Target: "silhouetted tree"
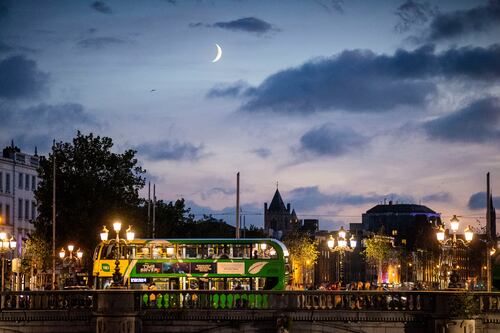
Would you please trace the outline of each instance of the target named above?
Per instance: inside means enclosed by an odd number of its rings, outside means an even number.
[[[35,222],[36,232],[43,238],[52,241],[52,194],[53,168],[54,154],[56,158],[56,242],[58,249],[72,241],[84,251],[86,262],[90,262],[93,250],[99,241],[98,234],[103,224],[110,225],[113,220],[120,219],[126,228],[128,224],[134,225],[138,235],[144,234],[145,227],[141,212],[138,208],[141,203],[138,192],[145,184],[143,176],[145,171],[138,165],[134,150],[127,150],[122,153],[115,153],[111,151],[113,143],[111,138],[83,134],[78,132],[76,137],[70,142],[58,142],[48,157],[41,159],[39,170],[40,184],[35,194],[39,207],[39,216]]]

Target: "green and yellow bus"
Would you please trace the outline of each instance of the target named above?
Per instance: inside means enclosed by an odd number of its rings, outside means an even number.
[[[290,271],[288,251],[283,243],[274,239],[136,239],[125,244],[119,244],[119,267],[125,283],[130,289],[140,289],[153,288],[161,290],[284,290],[288,283]],[[95,250],[93,270],[94,284],[97,289],[106,289],[111,283],[116,261],[115,242],[113,240],[100,243]]]

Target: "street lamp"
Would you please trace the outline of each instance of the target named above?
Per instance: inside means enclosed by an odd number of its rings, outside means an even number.
[[[122,254],[121,251],[121,245],[126,248],[127,248],[129,242],[134,240],[135,234],[132,229],[131,226],[125,231],[126,235],[126,239],[120,238],[119,234],[122,228],[122,225],[120,221],[115,221],[113,224],[113,229],[116,233],[116,237],[108,241],[109,231],[105,225],[100,234],[101,241],[110,245],[114,245],[115,259],[115,267],[113,275],[113,281],[110,288],[124,288],[124,284],[123,277],[120,271],[120,258]]]
[[[14,237],[13,236],[9,238],[5,232],[0,232],[0,252],[2,255],[2,266],[1,287],[1,292],[5,291],[5,254],[9,252],[13,252],[16,249],[17,243]],[[0,219],[1,221],[1,216]]]
[[[74,249],[75,249],[74,245],[71,244],[67,245],[68,253],[66,253],[65,249],[62,247],[59,253],[59,256],[62,262],[64,268],[65,262],[69,269],[69,278],[65,282],[65,286],[74,286],[76,283],[76,274],[75,265],[81,263],[83,256],[83,252],[79,248],[75,253]]]
[[[464,236],[465,240],[457,237],[457,232],[459,228],[460,221],[456,215],[452,215],[454,216],[450,219],[450,228],[453,233],[451,237],[446,237],[445,229],[441,226],[436,233],[436,237],[442,248],[443,252],[446,250],[452,250],[452,263],[451,261],[452,270],[450,276],[450,281],[447,288],[457,288],[461,287],[461,283],[459,281],[460,278],[457,270],[459,266],[455,264],[454,260],[456,256],[455,255],[457,248],[461,245],[468,247],[469,243],[472,241],[474,234],[471,227],[467,226],[464,230]],[[441,263],[440,267],[445,267]],[[446,277],[447,273],[444,275]]]
[[[344,266],[345,252],[351,252],[355,249],[357,245],[357,241],[354,237],[354,235],[351,236],[348,242],[346,237],[347,233],[342,226],[337,233],[336,240],[331,234],[327,241],[327,245],[330,251],[339,253],[339,262],[340,266],[339,273],[339,279],[342,284],[344,277]],[[335,243],[337,244],[335,247]]]

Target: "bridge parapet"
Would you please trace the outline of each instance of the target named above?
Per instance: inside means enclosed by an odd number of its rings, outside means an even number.
[[[242,329],[243,325],[261,325],[266,332],[280,321],[293,321],[297,327],[306,328],[310,325],[332,325],[336,327],[357,325],[367,332],[379,327],[392,328],[386,332],[404,332],[409,326],[418,331],[433,331],[437,322],[444,322],[451,317],[476,319],[476,332],[494,332],[500,330],[500,293],[441,291],[253,291],[204,291],[88,290],[69,291],[6,292],[1,294],[0,321],[0,332],[14,329],[20,332],[59,332],[70,321],[78,326],[72,332],[167,332],[166,323],[177,329],[188,323],[204,329],[239,323],[235,332]]]

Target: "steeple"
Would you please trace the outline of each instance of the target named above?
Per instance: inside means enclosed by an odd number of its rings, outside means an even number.
[[[286,207],[283,201],[279,191],[277,188],[276,191],[270,204],[268,210],[272,212],[273,211],[286,211]]]

